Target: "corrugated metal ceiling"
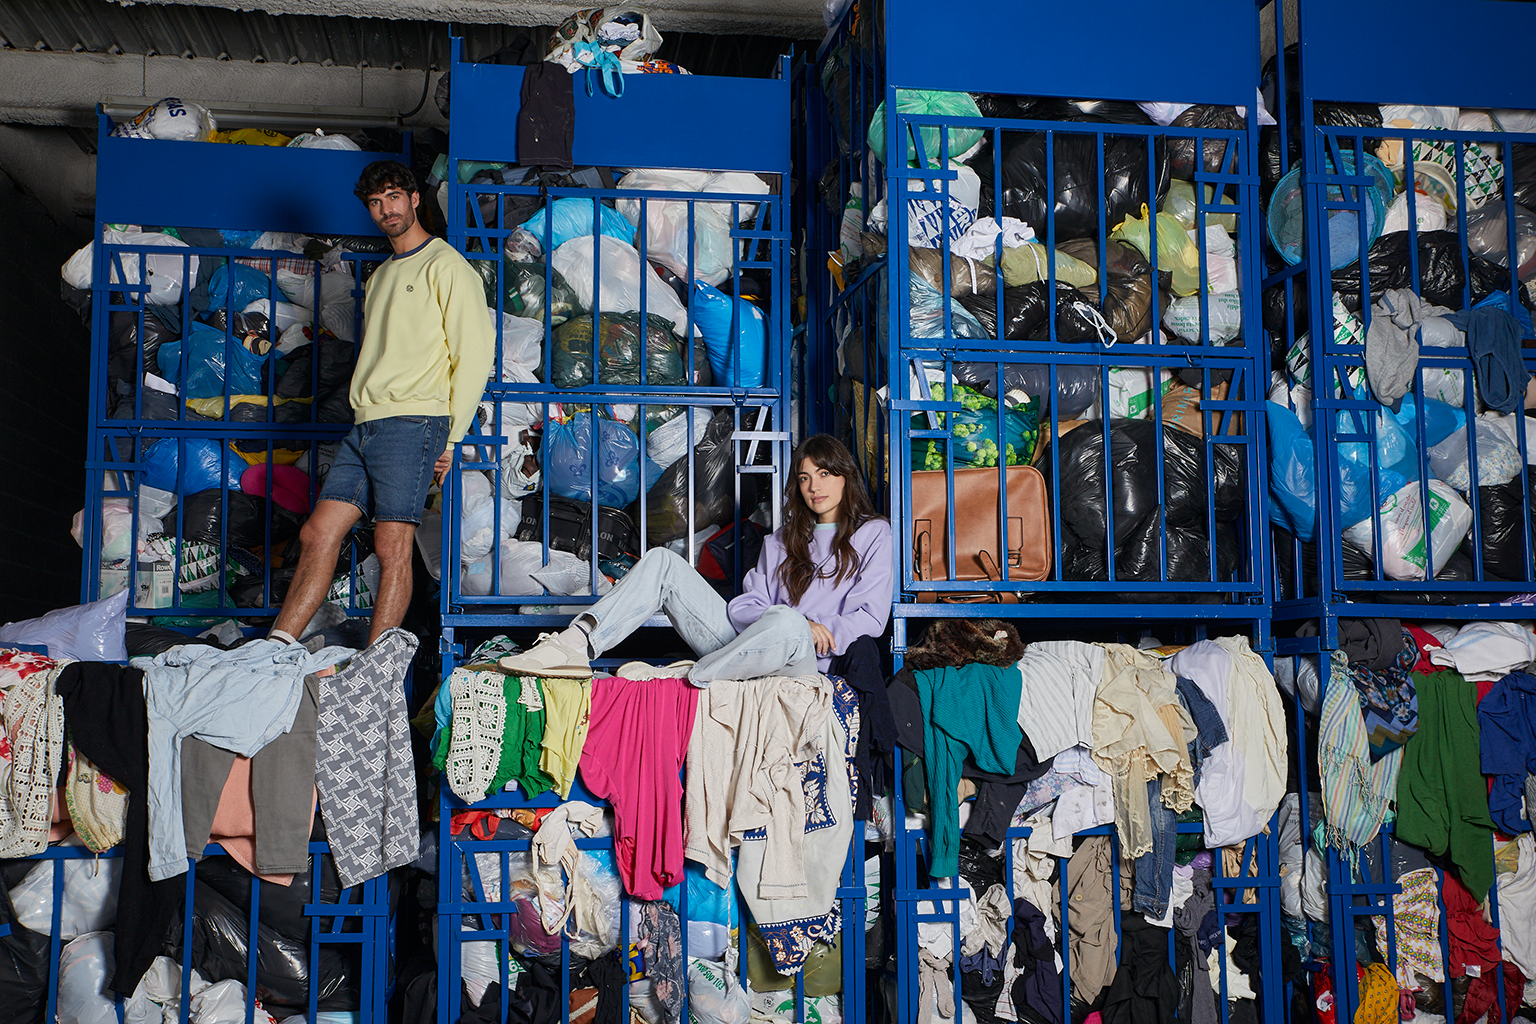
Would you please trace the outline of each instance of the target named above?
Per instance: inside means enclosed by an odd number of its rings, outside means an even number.
[[[107,0],[7,0],[0,4],[0,47],[89,53],[166,55],[203,59],[406,69],[445,68],[449,60],[450,25],[433,22],[234,11],[187,5],[142,4],[125,7]],[[659,56],[674,61],[694,73],[761,77],[771,73],[778,55],[788,52],[795,41],[786,38],[667,32]],[[495,25],[464,24],[454,27],[464,36],[469,59],[478,59],[506,45],[522,29]]]

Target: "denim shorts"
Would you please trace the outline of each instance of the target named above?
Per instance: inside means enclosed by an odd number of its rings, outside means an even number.
[[[451,418],[444,416],[396,416],[367,421],[355,425],[343,441],[321,488],[320,499],[347,502],[360,509],[365,518],[372,514],[373,520],[420,523],[437,458],[446,450]]]

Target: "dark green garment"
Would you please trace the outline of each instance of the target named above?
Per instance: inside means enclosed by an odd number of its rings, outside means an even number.
[[[1479,902],[1485,899],[1494,879],[1492,835],[1486,784],[1480,768],[1480,743],[1476,686],[1450,670],[1415,676],[1420,730],[1405,743],[1397,793],[1396,837],[1439,855],[1448,855],[1464,885]]]
[[[499,793],[509,781],[516,782],[523,795],[531,799],[553,788],[553,780],[539,768],[547,714],[544,710],[530,711],[519,701],[523,689],[519,677],[507,676],[503,684],[507,709],[498,768],[486,795]],[[452,721],[442,731],[433,764],[440,771],[445,767],[452,736]],[[542,682],[538,682],[541,701],[543,694]]]
[[[533,712],[519,702],[522,692],[521,677],[508,676],[504,683],[507,708],[499,766],[488,792],[493,794],[501,791],[509,781],[517,783],[520,792],[527,798],[535,797],[552,788],[553,780],[539,768],[547,713],[542,709],[543,683],[534,679],[539,691],[541,708]]]
[[[980,770],[1001,774],[1014,772],[1023,736],[1018,719],[1023,677],[1016,667],[999,668],[982,664],[914,672],[924,720],[924,759],[926,766],[933,842],[929,870],[932,877],[952,877],[958,873],[959,826],[957,789],[965,756],[969,752]]]

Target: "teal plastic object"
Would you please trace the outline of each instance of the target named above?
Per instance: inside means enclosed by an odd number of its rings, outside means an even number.
[[[1306,211],[1299,164],[1281,178],[1272,196],[1266,216],[1266,224],[1271,245],[1288,265],[1299,264],[1304,257],[1304,225]],[[1364,189],[1367,248],[1379,238],[1383,227],[1387,203],[1395,195],[1396,187],[1392,174],[1380,160],[1367,154],[1362,165],[1363,173],[1370,176],[1376,183]],[[1356,210],[1334,210],[1328,221],[1330,269],[1337,270],[1357,262],[1360,255],[1359,223]],[[1339,174],[1355,175],[1355,155],[1353,151],[1341,153]],[[1328,188],[1329,200],[1343,200],[1344,187],[1333,185]],[[1334,173],[1331,157],[1328,161],[1329,173]]]
[[[946,117],[980,117],[982,113],[970,93],[897,89],[897,113],[931,115]],[[947,131],[949,159],[955,160],[979,143],[985,132],[981,128],[949,127]],[[883,101],[873,114],[867,136],[869,147],[881,163],[885,163],[886,128],[885,109]],[[923,126],[918,132],[924,152],[925,166],[939,167],[941,130],[939,126]],[[916,146],[909,135],[907,140],[906,157],[908,165],[915,165],[917,160]]]

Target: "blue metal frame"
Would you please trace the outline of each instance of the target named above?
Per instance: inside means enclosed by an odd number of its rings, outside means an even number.
[[[1431,592],[1438,601],[1422,613],[1441,620],[1528,618],[1528,606],[1499,603],[1508,596],[1536,590],[1536,538],[1527,530],[1521,545],[1525,571],[1515,580],[1494,579],[1483,567],[1480,487],[1462,495],[1473,511],[1469,535],[1473,580],[1395,580],[1382,573],[1382,502],[1391,496],[1381,490],[1376,442],[1378,405],[1363,385],[1352,387],[1350,379],[1363,380],[1363,346],[1334,341],[1331,253],[1314,240],[1328,237],[1328,221],[1336,212],[1362,210],[1367,175],[1341,173],[1342,154],[1363,151],[1380,139],[1402,140],[1405,160],[1402,177],[1413,176],[1415,143],[1430,141],[1452,146],[1456,192],[1463,195],[1469,171],[1468,145],[1477,141],[1503,165],[1502,193],[1486,201],[1513,207],[1513,146],[1536,144],[1536,134],[1345,128],[1316,123],[1317,102],[1392,102],[1496,108],[1536,106],[1536,91],[1498,56],[1536,29],[1536,12],[1523,4],[1476,0],[1458,9],[1458,20],[1490,60],[1488,74],[1441,82],[1402,73],[1403,60],[1430,53],[1430,43],[1411,32],[1436,10],[1427,0],[1392,5],[1374,0],[1348,0],[1342,4],[1302,0],[1290,35],[1298,39],[1302,178],[1306,208],[1304,262],[1266,279],[1265,288],[1285,288],[1287,348],[1299,334],[1292,300],[1305,287],[1310,316],[1311,416],[1316,444],[1318,539],[1315,554],[1296,544],[1291,553],[1292,573],[1279,583],[1276,617],[1318,619],[1325,648],[1336,646],[1338,616],[1400,616],[1406,608],[1401,599]],[[1362,444],[1370,450],[1372,572],[1367,579],[1346,579],[1342,538],[1344,526],[1339,488],[1340,444]],[[1470,382],[1474,375],[1466,348],[1425,348],[1410,392],[1418,409],[1424,409],[1426,369],[1445,369]],[[1422,509],[1430,500],[1425,422],[1422,413],[1406,426],[1418,466],[1417,499]],[[1418,198],[1408,190],[1409,280],[1419,282]],[[1372,52],[1363,53],[1336,30],[1341,17],[1374,27]],[[1467,245],[1467,202],[1459,202],[1447,229],[1457,234],[1461,265],[1469,270],[1472,254]],[[1369,329],[1372,305],[1382,290],[1362,271],[1360,333]],[[1527,468],[1521,465],[1522,522],[1532,511]],[[1512,259],[1506,292],[1519,295],[1521,284]],[[1287,38],[1285,14],[1275,5],[1276,38]],[[1468,272],[1458,306],[1470,309],[1473,293]],[[1279,103],[1286,104],[1285,60],[1279,60]],[[1468,420],[1477,412],[1468,386],[1461,411]],[[1516,251],[1514,218],[1508,218],[1507,252]],[[1433,533],[1425,539],[1425,561],[1433,562]],[[1361,252],[1367,242],[1364,216],[1358,216]],[[1435,53],[1449,42],[1442,31],[1434,38]],[[1473,431],[1471,461],[1475,473],[1478,445]],[[1284,107],[1276,112],[1283,133],[1287,124]],[[1303,578],[1315,572],[1316,585],[1303,585]],[[1536,359],[1526,358],[1527,368],[1536,371]],[[1519,443],[1523,463],[1526,438]]]
[[[441,612],[445,626],[538,626],[564,624],[569,616],[518,611],[516,606],[577,605],[593,602],[600,585],[597,560],[589,560],[588,596],[506,595],[501,580],[503,470],[499,449],[513,442],[502,422],[504,404],[516,402],[542,408],[546,425],[551,404],[577,402],[592,408],[639,407],[641,449],[649,446],[648,407],[683,406],[690,416],[707,418],[710,409],[733,408],[738,518],[743,477],[760,474],[771,491],[782,487],[789,454],[791,376],[789,279],[789,82],[787,60],[777,78],[764,80],[700,76],[628,75],[623,97],[585,96],[579,78],[573,156],[578,166],[670,168],[778,175],[778,186],[767,195],[460,183],[461,161],[515,161],[517,105],[522,68],[465,62],[460,39],[453,39],[456,115],[450,136],[448,238],[472,263],[489,264],[496,279],[504,244],[517,226],[485,221],[478,199],[488,196],[500,211],[510,196],[587,200],[600,215],[603,203],[625,198],[639,202],[642,242],[654,202],[687,203],[690,271],[696,257],[695,218],[702,202],[731,208],[733,249],[729,293],[739,294],[744,275],[766,274],[773,293],[766,304],[767,360],[761,386],[741,386],[741,377],[705,387],[648,384],[645,365],[637,385],[617,385],[602,381],[568,389],[552,386],[554,322],[546,302],[540,382],[508,383],[498,369],[484,396],[495,412],[491,422],[465,440],[475,455],[458,448],[444,501]],[[460,562],[463,470],[489,472],[496,499],[489,593],[466,593]],[[749,130],[699,133],[698,123],[729,124],[750,110],[760,118]],[[648,478],[638,495],[641,547],[647,546]],[[497,367],[502,367],[501,315],[506,311],[504,288],[496,287]],[[650,311],[650,274],[640,279],[639,306]],[[739,214],[747,203],[757,207],[756,227],[743,226]],[[602,248],[597,246],[591,291],[598,296]],[[553,219],[545,219],[544,253],[553,250]],[[694,307],[686,306],[685,337],[694,332]],[[696,457],[691,445],[686,457],[691,488]],[[548,259],[544,263],[546,296],[554,286]],[[695,347],[688,346],[685,371],[692,378]],[[549,494],[546,486],[539,516],[547,524]],[[549,530],[544,531],[542,559],[550,563]],[[697,548],[690,529],[686,555],[694,562]],[[592,517],[589,541],[597,551],[597,520]],[[597,460],[591,460],[593,494],[598,493]],[[737,564],[734,577],[738,581],[750,567]],[[733,311],[733,333],[741,313]],[[594,336],[593,365],[599,364]]]
[[[133,537],[139,533],[139,501],[136,483],[145,444],[155,439],[178,444],[176,495],[183,498],[187,445],[218,445],[227,475],[247,464],[230,446],[265,442],[267,463],[285,443],[310,446],[340,440],[351,425],[317,420],[319,358],[312,361],[308,418],[300,422],[278,422],[276,357],[264,355],[266,422],[230,422],[234,396],[225,385],[221,420],[195,419],[177,395],[177,420],[144,419],[144,376],[161,368],[146,365],[142,344],[135,353],[131,407],[111,409],[110,340],[114,316],[136,318],[136,337],[143,338],[151,288],[143,271],[149,258],[180,260],[183,285],[179,307],[152,307],[176,315],[181,339],[189,338],[194,322],[190,298],[193,260],[264,261],[269,309],[287,300],[276,284],[277,260],[305,260],[302,254],[270,250],[103,242],[105,229],[117,223],[379,237],[376,226],[350,193],[362,169],[375,160],[393,158],[409,163],[409,134],[400,154],[117,138],[111,135],[112,117],[98,107],[98,187],[91,315],[90,430],[81,577],[82,602],[100,597],[103,507],[108,500],[128,502]],[[173,585],[170,606],[138,607],[138,558],[126,566],[131,616],[218,618],[274,615],[270,558],[262,557],[262,606],[242,608],[223,598],[214,606],[185,603],[180,587]],[[343,263],[353,278],[353,338],[361,336],[363,280],[367,266],[382,255],[348,255]],[[218,592],[226,598],[235,578],[228,572],[229,488],[221,493]],[[225,348],[241,346],[233,330],[235,288],[226,289]],[[181,345],[178,380],[186,380],[190,368],[188,346]],[[266,345],[275,347],[279,334],[276,317],[269,317]],[[180,578],[182,545],[173,545],[172,574]],[[175,516],[173,536],[182,536],[183,509],[178,500]],[[313,333],[319,333],[318,275],[316,271]],[[262,549],[271,551],[273,525],[269,514]],[[355,595],[357,562],[355,549],[349,555]],[[310,503],[318,497],[319,483],[311,473]],[[272,508],[273,479],[268,475],[265,498]],[[353,599],[350,612],[365,612]]]

